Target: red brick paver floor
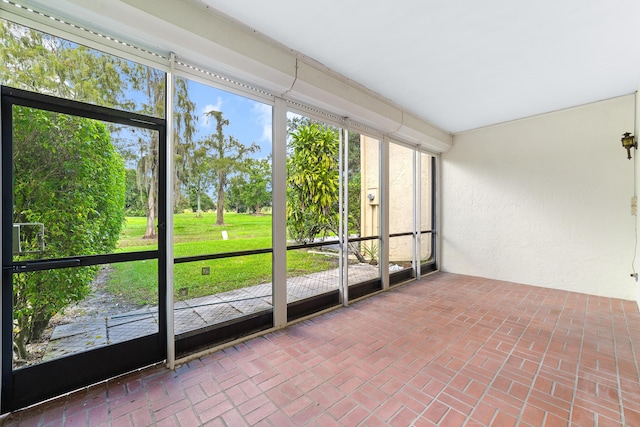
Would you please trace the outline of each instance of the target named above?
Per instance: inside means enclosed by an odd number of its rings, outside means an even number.
[[[174,373],[159,366],[134,373],[5,417],[2,423],[12,426],[241,426],[245,425],[280,426],[316,425],[321,426],[389,425],[396,426],[640,426],[640,316],[635,302],[450,274],[439,273],[360,302],[182,365]]]

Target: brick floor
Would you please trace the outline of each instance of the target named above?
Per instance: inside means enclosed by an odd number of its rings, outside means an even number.
[[[3,417],[3,426],[235,426],[250,425],[271,426],[306,425],[329,426],[379,425],[454,426],[640,426],[640,316],[635,302],[450,274],[439,273],[360,302],[182,365],[172,372],[160,367],[145,370]]]

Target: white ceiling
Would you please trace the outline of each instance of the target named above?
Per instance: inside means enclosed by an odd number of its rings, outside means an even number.
[[[297,0],[199,0],[211,7],[384,96],[443,129],[453,133],[635,92],[640,82],[640,0],[398,0],[394,1],[348,0],[324,0],[320,2],[301,2]]]

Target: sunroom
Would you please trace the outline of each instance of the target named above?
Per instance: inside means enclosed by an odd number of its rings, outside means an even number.
[[[284,5],[210,1],[5,1],[0,6],[4,57],[2,68],[2,413],[9,412],[149,365],[166,364],[167,368],[373,296],[440,271],[640,302],[636,270],[637,230],[636,113],[640,44],[632,42],[633,30],[621,24],[611,31],[616,16],[640,17],[639,7],[629,2],[534,6],[494,4],[490,7],[410,4],[395,15],[386,8],[347,7],[335,24],[308,22],[309,13],[330,21],[343,7],[305,13],[294,1]],[[373,31],[343,30],[347,23]],[[419,17],[427,30],[416,31]],[[397,50],[404,62],[390,54]]]

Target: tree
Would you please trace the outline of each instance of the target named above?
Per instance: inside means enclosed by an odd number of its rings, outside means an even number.
[[[270,157],[263,159],[254,159],[250,158],[246,159],[238,169],[238,173],[230,178],[227,196],[228,204],[234,208],[237,212],[244,212],[250,207],[255,215],[259,214],[262,208],[271,205],[271,164]]]
[[[106,54],[14,24],[0,22],[0,45],[3,61],[0,61],[0,80],[5,84],[24,89],[109,107],[117,107],[129,110],[135,109],[139,112],[158,117],[164,116],[165,100],[165,72],[146,66],[131,63],[115,56]],[[137,128],[135,135],[124,141],[116,141],[119,150],[137,172],[137,190],[144,200],[147,225],[144,238],[156,239],[155,221],[157,214],[157,196],[159,173],[158,133]],[[184,179],[184,165],[187,160],[187,154],[184,147],[191,141],[195,127],[195,104],[189,99],[186,79],[177,78],[175,82],[176,93],[174,114],[175,120],[175,185],[174,189],[175,201],[179,202],[181,183]],[[138,92],[142,98],[141,105],[124,95],[127,88]],[[131,139],[137,142],[131,146]]]
[[[134,155],[137,160],[136,164],[138,189],[141,195],[146,201],[145,211],[147,219],[147,226],[143,239],[153,239],[157,238],[155,223],[158,207],[159,170],[160,166],[159,137],[157,132],[141,128],[137,133],[137,143],[133,149]],[[186,79],[177,78],[175,83],[174,134],[174,161],[175,167],[174,188],[169,190],[175,193],[174,203],[179,203],[181,185],[185,178],[186,165],[189,161],[189,155],[188,148],[191,144],[196,122],[195,109],[195,103],[189,99],[188,86]],[[143,112],[149,115],[164,117],[166,76],[165,72],[141,65],[125,68],[124,75],[130,80],[131,88],[144,92]]]
[[[203,144],[211,154],[211,166],[214,173],[214,185],[217,193],[216,208],[216,225],[224,225],[224,215],[225,193],[230,175],[237,170],[248,155],[259,150],[259,146],[253,142],[250,146],[244,145],[232,136],[225,137],[223,127],[228,125],[229,121],[223,118],[223,113],[218,111],[209,111],[207,115],[216,119],[216,132],[203,140]]]
[[[210,157],[210,148],[204,140],[198,147],[190,151],[189,163],[186,174],[188,181],[189,192],[195,196],[197,217],[201,217],[201,203],[203,196],[207,196],[206,191],[210,190],[214,181],[214,174],[212,168],[212,161]]]
[[[245,204],[243,190],[247,184],[246,177],[242,174],[236,174],[229,179],[229,183],[228,190],[225,197],[225,208],[231,210],[235,210],[236,213],[243,213],[247,211],[247,205]]]
[[[306,118],[294,118],[288,122],[290,138],[287,165],[287,227],[290,237],[300,243],[311,242],[318,236],[323,238],[330,233],[338,234],[339,214],[339,140],[337,130]],[[360,168],[359,137],[355,134],[348,140],[349,158],[348,164],[349,208],[348,228],[360,230]],[[350,242],[348,247],[361,263],[366,261],[360,252],[358,245]]]
[[[192,188],[188,193],[189,208],[193,211],[197,213],[199,208],[202,211],[207,211],[215,209],[215,204],[213,200],[210,195],[204,192],[198,196]]]
[[[296,130],[290,134],[289,153],[287,160],[287,227],[291,238],[298,242],[311,242],[318,236],[324,237],[331,232],[336,233],[338,229],[339,167],[338,159],[339,149],[339,141],[337,131],[333,128],[316,123],[311,123],[297,126]]]
[[[141,129],[136,132],[137,138],[137,143],[135,148],[137,161],[136,166],[138,188],[141,195],[146,201],[145,209],[147,220],[147,226],[143,239],[157,239],[155,224],[158,206],[157,202],[159,185],[160,159],[159,135],[157,131]],[[145,96],[145,101],[143,105],[144,112],[149,115],[164,116],[165,90],[165,73],[147,66],[137,65],[130,69],[129,76],[131,80],[132,87],[137,90],[142,90]]]
[[[126,177],[125,211],[127,216],[145,216],[145,208],[144,204],[145,202],[141,196],[137,186],[137,171],[134,169],[126,169],[125,173]]]
[[[14,150],[14,223],[43,223],[45,227],[45,253],[18,257],[18,260],[108,253],[114,250],[124,221],[125,190],[125,175],[124,162],[113,146],[106,126],[97,121],[23,107],[15,107],[13,116]],[[19,359],[27,356],[26,343],[39,339],[52,316],[70,303],[82,300],[90,292],[90,285],[97,270],[96,266],[68,269],[57,269],[14,275],[13,287],[14,291],[15,348]]]
[[[348,138],[348,157],[347,168],[348,190],[348,229],[349,233],[355,233],[360,234],[362,229],[361,224],[361,162],[360,141],[361,137],[359,134],[350,132]]]
[[[196,104],[189,98],[188,81],[178,76],[175,80],[175,99],[173,115],[174,117],[174,147],[175,151],[174,156],[175,171],[174,180],[174,212],[176,207],[182,205],[182,194],[181,189],[188,180],[188,170],[190,158],[190,150],[193,146],[193,138],[198,118],[195,114]],[[189,203],[189,199],[185,202]]]
[[[243,168],[247,178],[247,182],[244,188],[244,198],[246,205],[252,207],[254,215],[260,214],[262,208],[271,205],[272,198],[271,189],[271,162],[269,157],[265,159],[247,159]]]
[[[0,63],[0,81],[7,85],[32,91],[109,107],[122,107],[131,104],[122,94],[122,83],[121,72],[127,66],[123,60],[114,56],[103,54],[85,47],[11,23],[0,21],[0,55],[3,59]]]

